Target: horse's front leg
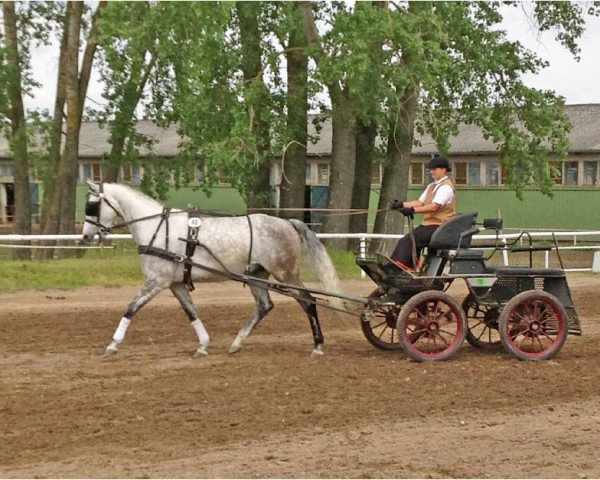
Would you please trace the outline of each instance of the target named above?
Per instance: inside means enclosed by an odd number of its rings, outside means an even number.
[[[180,303],[185,312],[190,320],[192,326],[195,330],[199,340],[199,346],[195,353],[194,357],[204,356],[208,354],[206,350],[209,344],[210,338],[198,314],[186,285],[179,283],[171,286],[171,290]]]
[[[118,347],[123,341],[128,328],[133,317],[139,310],[159,293],[167,287],[163,282],[158,282],[155,280],[148,280],[143,287],[129,305],[118,326],[113,336],[112,342],[110,343],[105,352],[105,356],[110,356],[118,352]]]

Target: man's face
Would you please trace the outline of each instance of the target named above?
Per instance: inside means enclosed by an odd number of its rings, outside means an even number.
[[[447,171],[445,168],[441,167],[437,167],[435,168],[431,168],[430,170],[430,174],[432,178],[436,181],[442,178],[447,175]]]

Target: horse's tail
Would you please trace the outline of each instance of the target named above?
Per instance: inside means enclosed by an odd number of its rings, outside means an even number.
[[[303,246],[307,249],[310,254],[311,264],[321,283],[324,290],[334,293],[342,293],[340,280],[333,263],[326,249],[314,232],[309,229],[303,222],[292,218],[290,221],[298,233],[302,241]],[[337,297],[329,297],[329,304],[334,308],[345,311],[345,305],[343,300]]]

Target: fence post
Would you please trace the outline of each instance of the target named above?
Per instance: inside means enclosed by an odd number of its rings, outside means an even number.
[[[362,260],[366,258],[366,238],[364,237],[360,237],[359,242],[359,256]],[[366,273],[361,268],[360,275],[361,279],[363,279],[366,277]]]

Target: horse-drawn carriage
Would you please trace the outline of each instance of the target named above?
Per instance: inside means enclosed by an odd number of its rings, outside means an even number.
[[[317,313],[317,305],[330,306],[347,301],[360,305],[362,330],[371,343],[384,350],[404,349],[412,358],[421,361],[446,359],[458,350],[465,338],[474,346],[492,350],[502,345],[521,360],[551,359],[561,348],[568,333],[582,333],[563,269],[536,269],[532,267],[487,266],[483,250],[471,247],[472,236],[479,231],[475,226],[476,213],[459,214],[436,230],[431,240],[423,266],[416,275],[405,271],[383,256],[356,259],[358,264],[379,286],[368,298],[340,293],[337,273],[324,247],[313,232],[301,222],[256,214],[239,217],[218,217],[202,216],[196,211],[171,210],[129,187],[115,184],[96,184],[88,180],[89,191],[83,239],[88,241],[117,227],[128,227],[137,245],[147,282],[126,309],[106,351],[107,356],[116,353],[135,313],[161,291],[169,287],[181,304],[198,336],[200,346],[195,355],[206,355],[209,338],[190,295],[194,281],[207,282],[231,279],[248,284],[256,302],[256,312],[238,333],[229,350],[235,353],[253,329],[274,307],[268,292],[274,291],[297,299],[309,319],[314,341],[313,355],[321,355],[324,341]],[[301,247],[305,248],[326,291],[306,288],[300,278]],[[466,281],[470,293],[461,305],[445,291],[458,278]],[[117,217],[123,217],[123,223],[114,224]],[[485,225],[500,228],[497,221]],[[530,251],[540,247],[523,247]]]
[[[480,231],[475,225],[477,213],[462,213],[438,228],[432,238],[422,266],[416,274],[406,271],[384,256],[378,255],[367,258],[357,258],[357,264],[379,285],[368,298],[369,302],[362,315],[361,328],[367,339],[378,348],[385,350],[404,350],[412,358],[419,361],[447,359],[458,350],[465,338],[475,347],[493,351],[503,347],[521,360],[540,360],[553,358],[562,347],[568,333],[581,334],[580,325],[563,269],[541,269],[530,266],[491,266],[487,264],[483,248],[471,248],[472,237]],[[484,228],[493,228],[496,232],[494,251],[504,248],[520,251],[548,250],[552,247],[518,246],[500,246],[497,238],[502,223],[496,219],[484,221]],[[455,279],[464,279],[470,292],[461,305],[446,291]]]

